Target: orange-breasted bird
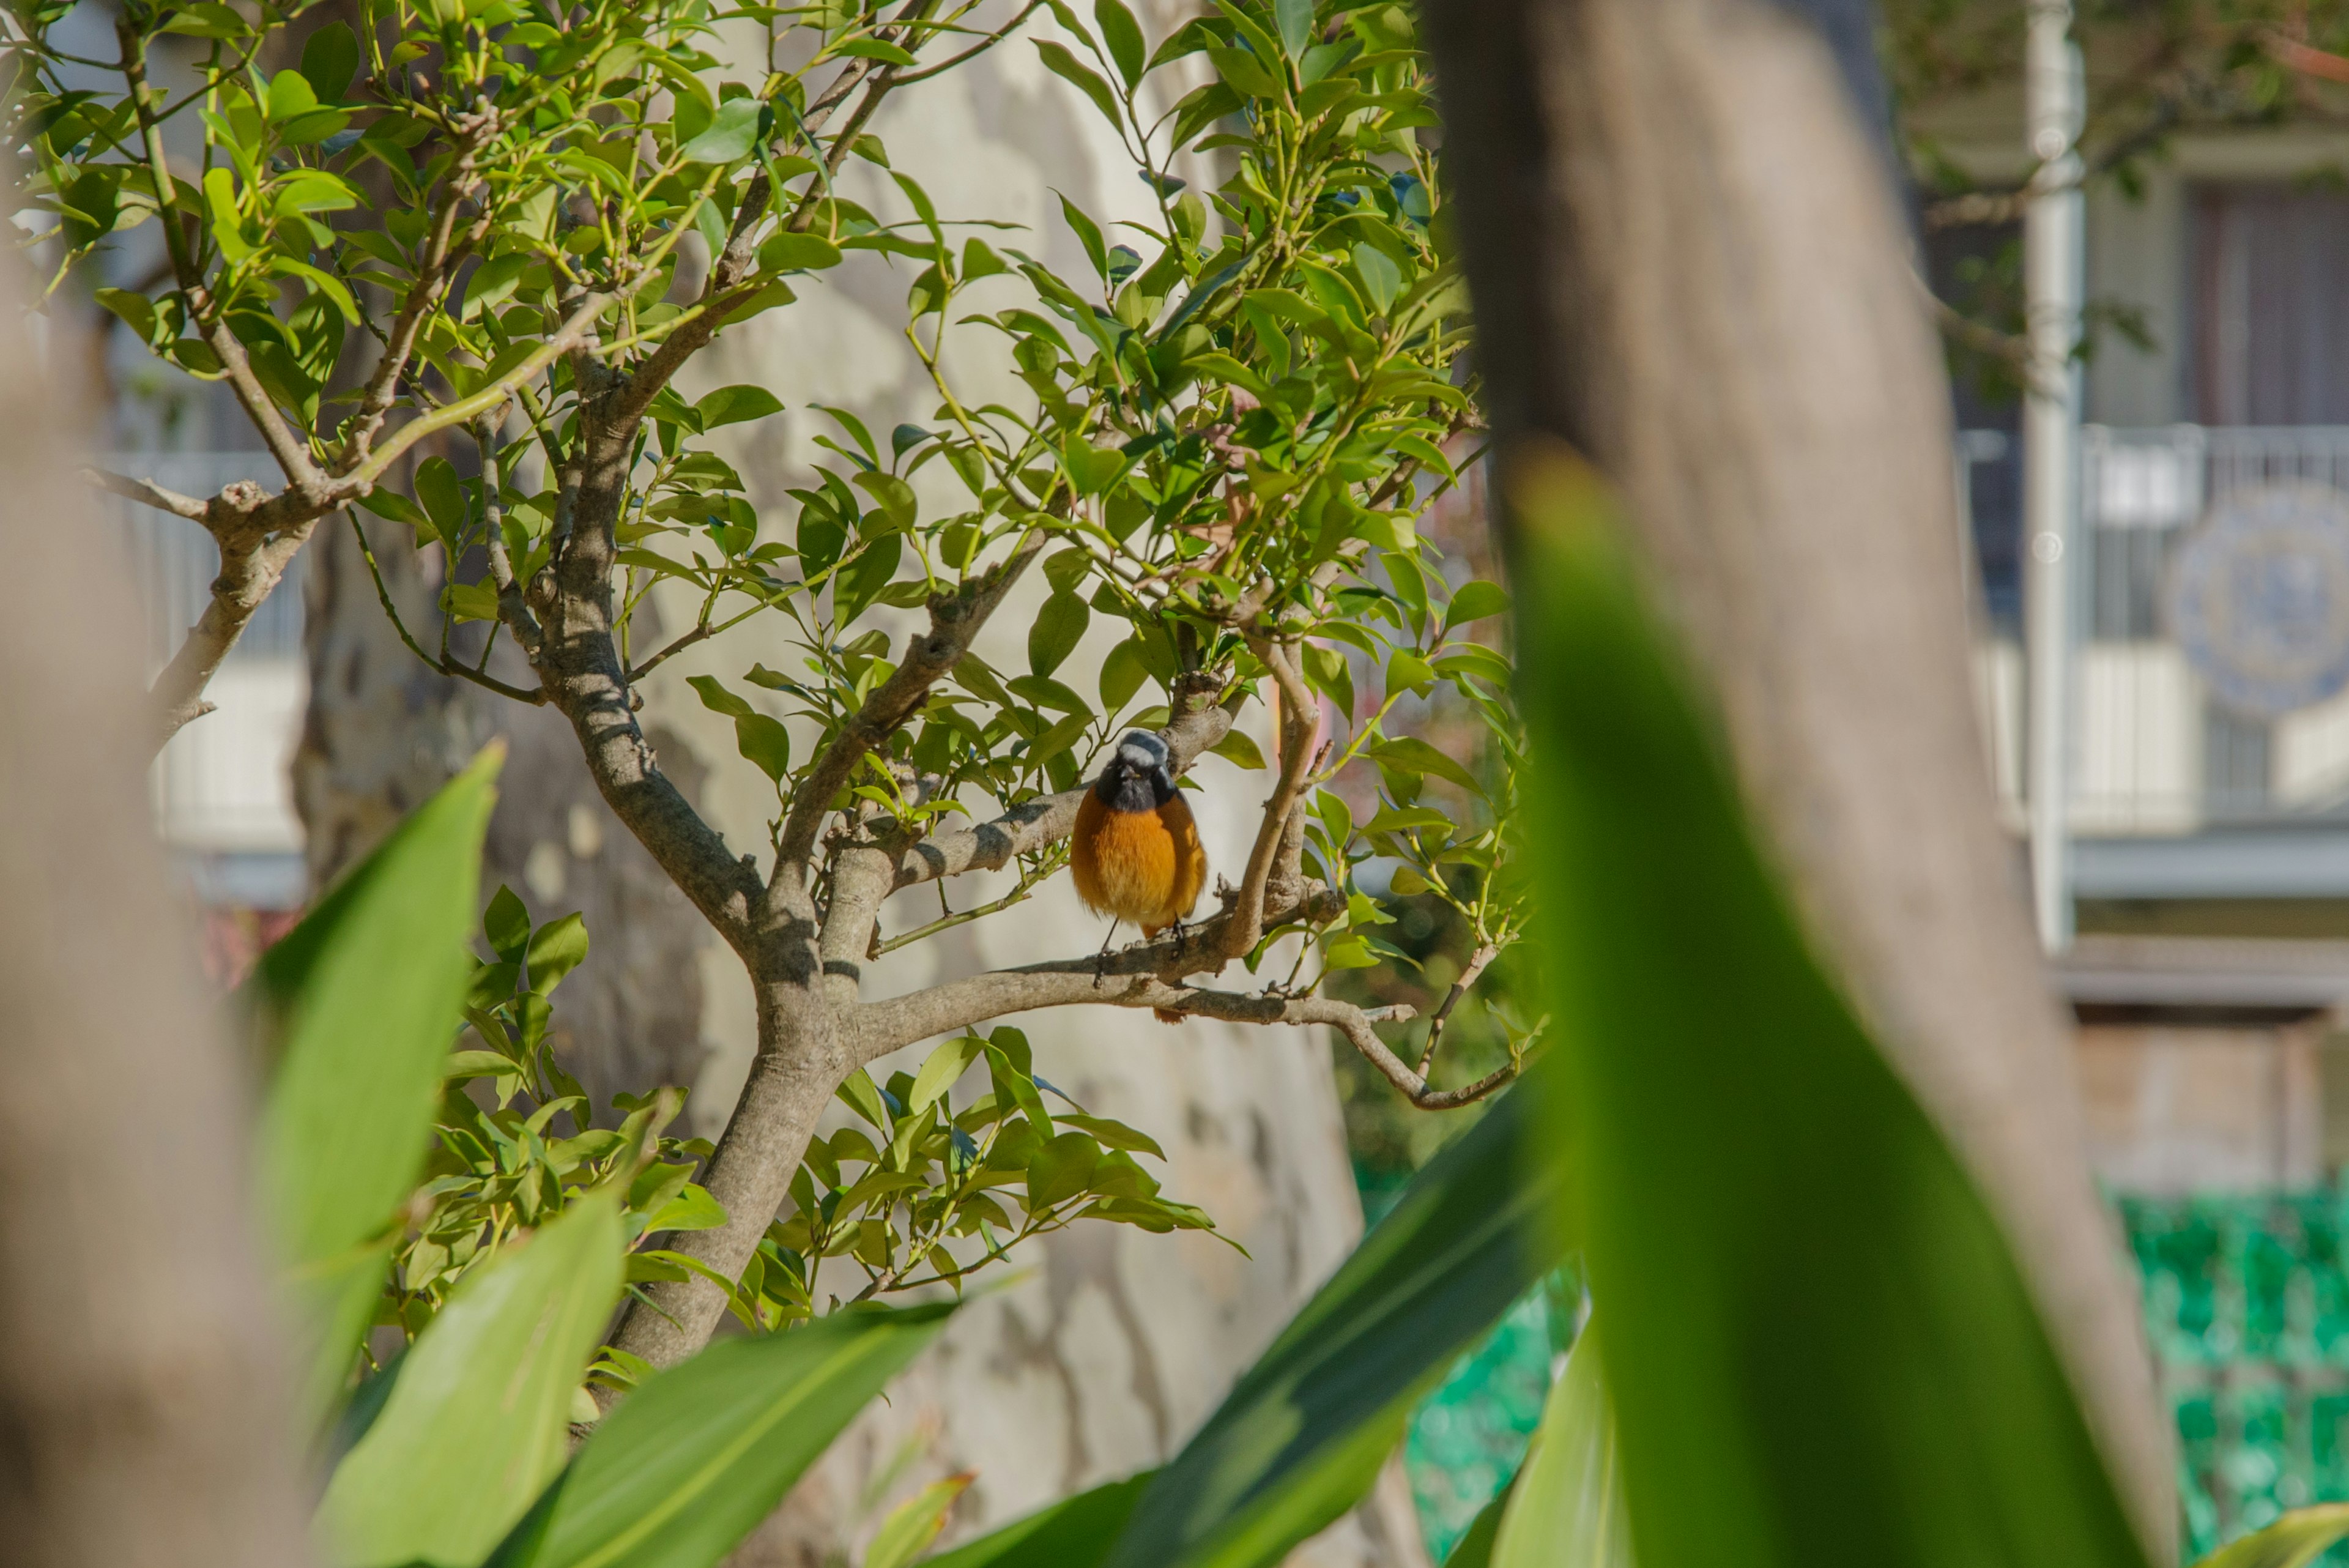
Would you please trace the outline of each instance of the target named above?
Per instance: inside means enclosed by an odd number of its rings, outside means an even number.
[[[1140,926],[1146,940],[1171,927],[1177,930],[1196,904],[1206,877],[1207,862],[1193,815],[1174,783],[1167,746],[1154,734],[1138,731],[1124,735],[1080,806],[1071,843],[1071,869],[1079,896],[1090,909],[1117,920],[1130,920]],[[1180,1015],[1157,1010],[1162,1022],[1180,1022]]]

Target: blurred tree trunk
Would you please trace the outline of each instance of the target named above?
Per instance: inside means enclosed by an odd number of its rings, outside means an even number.
[[[144,778],[154,735],[140,681],[140,619],[103,550],[97,515],[59,460],[76,448],[25,334],[14,271],[0,291],[0,356],[20,368],[0,390],[0,469],[9,479],[0,536],[21,592],[0,622],[0,719],[10,737],[0,771],[0,1558],[26,1568],[280,1568],[306,1561],[302,1501],[294,1479],[269,1305],[248,1218],[244,1087],[196,973],[194,930],[167,888]]]
[[[1968,682],[1946,385],[1878,138],[1881,102],[1863,0],[1445,0],[1431,6],[1490,410],[1501,445],[1547,435],[1579,448],[1622,489],[1654,580],[1716,690],[1739,770],[1814,930],[1892,1057],[1983,1185],[2015,1245],[2124,1493],[2160,1561],[2176,1529],[2169,1446],[2116,1236],[2088,1179],[2067,1032],[2050,1002],[2009,843],[1996,830]]]

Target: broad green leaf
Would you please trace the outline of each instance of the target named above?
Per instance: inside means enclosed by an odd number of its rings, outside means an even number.
[[[709,126],[678,151],[689,162],[704,164],[729,164],[749,156],[756,142],[763,106],[756,99],[742,97],[722,103]]]
[[[590,939],[582,916],[574,912],[540,927],[531,938],[526,953],[529,989],[542,996],[549,994],[559,981],[586,958]]]
[[[1123,126],[1123,119],[1116,92],[1100,74],[1079,61],[1070,50],[1057,42],[1040,41],[1035,46],[1047,68],[1079,88],[1092,102],[1112,126]]]
[[[953,1308],[940,1303],[900,1311],[850,1310],[786,1333],[724,1340],[645,1383],[601,1423],[557,1482],[491,1559],[488,1568],[706,1568],[719,1562],[767,1514],[839,1431],[933,1338]]]
[[[1282,46],[1291,59],[1300,59],[1315,37],[1314,0],[1272,0],[1275,17]]]
[[[757,255],[761,269],[771,273],[825,269],[839,264],[843,255],[837,245],[819,235],[787,231],[778,231],[761,245]]]
[[[499,959],[519,964],[526,953],[532,930],[528,911],[522,899],[507,886],[502,884],[485,909],[482,920],[483,934]]]
[[[1147,677],[1137,641],[1130,639],[1112,648],[1105,659],[1098,680],[1099,692],[1105,710],[1113,714],[1133,697]]]
[[[724,425],[768,417],[782,411],[783,404],[773,393],[763,388],[750,385],[735,385],[718,389],[698,400],[694,409],[702,417],[704,430],[713,430]]]
[[[790,773],[791,743],[787,728],[779,720],[756,711],[735,718],[738,751],[778,784]]]
[[[1026,1172],[1027,1204],[1031,1213],[1040,1212],[1087,1190],[1102,1152],[1096,1140],[1084,1131],[1070,1131],[1052,1137],[1040,1147],[1030,1161]]]
[[[1245,770],[1262,770],[1268,765],[1265,757],[1254,739],[1239,730],[1229,730],[1210,750],[1210,753],[1222,757]]]
[[[1491,1568],[1547,1568],[1568,1563],[1581,1568],[1635,1568],[1611,1407],[1604,1380],[1599,1345],[1586,1325],[1547,1399],[1542,1419],[1499,1521],[1490,1559]]]
[[[1131,9],[1121,0],[1095,0],[1094,17],[1103,43],[1128,88],[1137,87],[1145,70],[1146,49],[1143,35]]]
[[[2349,1504],[2333,1503],[2292,1511],[2266,1528],[2235,1541],[2202,1560],[2196,1568],[2302,1568],[2349,1533]]]
[[[312,89],[317,101],[330,103],[341,99],[354,79],[360,62],[360,50],[353,29],[347,24],[336,20],[316,28],[304,43],[299,71]]]
[[[864,1558],[861,1568],[907,1568],[940,1532],[954,1504],[976,1478],[976,1472],[964,1472],[930,1484],[885,1518]]]
[[[1031,670],[1038,676],[1048,677],[1071,654],[1090,624],[1091,611],[1086,600],[1071,592],[1055,592],[1046,598],[1029,631],[1028,649]]]
[[[1638,1550],[1644,1568],[1802,1568],[1861,1561],[1881,1568],[2146,1568],[2146,1561],[2023,1281],[1982,1198],[1816,961],[1744,818],[1738,790],[1637,587],[1603,483],[1569,456],[1523,453],[1509,498],[1524,685],[1544,808],[1530,819],[1545,917],[1557,1097],[1552,1119],[1572,1113],[1577,1136],[1549,1143],[1570,1161]]]
[[[1508,609],[1510,601],[1506,592],[1489,581],[1476,579],[1464,584],[1452,595],[1445,618],[1446,629],[1471,621],[1503,613]]]
[[[926,1561],[922,1568],[1099,1568],[1155,1472],[1145,1472],[1070,1497],[970,1542]]]
[[[335,1470],[320,1507],[320,1523],[334,1561],[356,1568],[398,1568],[419,1563],[468,1568],[481,1562],[564,1468],[572,1401],[620,1290],[623,1240],[616,1193],[605,1188],[577,1199],[553,1222],[464,1278],[404,1358],[399,1376],[380,1415]]]
[[[1394,1209],[1286,1328],[1194,1438],[1153,1480],[1107,1561],[1113,1568],[1250,1568],[1270,1563],[1359,1501],[1400,1436],[1405,1414],[1415,1398],[1563,1255],[1552,1210],[1557,1197],[1557,1162],[1541,1157],[1557,1135],[1532,1125],[1548,1110],[1546,1066],[1540,1064],[1421,1172]]]
[[[943,1096],[985,1053],[986,1041],[977,1036],[962,1035],[937,1047],[927,1057],[915,1078],[906,1101],[908,1113],[918,1114]]]
[[[1423,740],[1413,737],[1404,737],[1380,742],[1366,750],[1385,769],[1395,772],[1434,775],[1447,780],[1474,794],[1482,794],[1484,786],[1461,763]]]
[[[283,1262],[296,1272],[305,1294],[323,1287],[329,1317],[345,1316],[357,1256],[387,1227],[415,1181],[429,1145],[432,1113],[472,967],[464,944],[473,924],[481,850],[503,749],[493,746],[402,823],[262,960],[246,989],[254,1012],[274,1040],[276,1064],[258,1129],[259,1183]],[[357,1337],[320,1327],[305,1380],[305,1412],[322,1417],[352,1360]],[[376,1280],[385,1255],[371,1252]]]

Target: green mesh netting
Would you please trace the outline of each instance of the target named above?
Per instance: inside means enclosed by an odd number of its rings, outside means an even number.
[[[2329,1188],[2317,1191],[2162,1199],[2123,1197],[2117,1201],[2142,1277],[2147,1324],[2161,1385],[2178,1423],[2188,1562],[2271,1521],[2282,1511],[2321,1501],[2349,1501],[2349,1269],[2344,1268],[2343,1240],[2349,1231],[2349,1191]],[[2349,1546],[2319,1560],[2336,1568],[2349,1568]]]

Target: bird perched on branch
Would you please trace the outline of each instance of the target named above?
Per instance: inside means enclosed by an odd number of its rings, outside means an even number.
[[[1207,863],[1192,813],[1174,784],[1168,749],[1157,735],[1137,730],[1123,736],[1080,806],[1071,843],[1071,867],[1079,896],[1091,910],[1112,918],[1112,935],[1119,919],[1139,924],[1146,940],[1172,927],[1180,940],[1183,920],[1195,906],[1206,877]],[[1161,1022],[1180,1023],[1181,1014],[1154,1008]]]

